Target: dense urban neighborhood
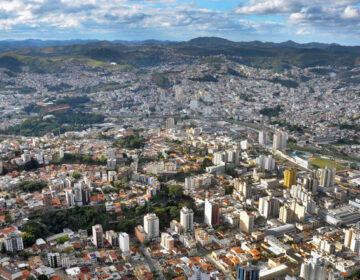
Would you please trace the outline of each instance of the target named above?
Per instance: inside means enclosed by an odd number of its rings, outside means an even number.
[[[181,54],[170,47],[156,46],[164,52],[160,62],[154,63],[141,56],[141,64],[121,63],[101,46],[91,51],[92,59],[78,57],[53,66],[60,70],[40,71],[37,63],[18,63],[23,53],[5,54],[0,59],[0,276],[6,280],[46,280],[206,279],[314,279],[319,280],[360,279],[360,67],[344,65],[306,65],[288,64],[260,65],[229,54],[217,54],[211,47],[206,55],[192,55],[200,46]],[[34,54],[47,53],[46,49],[33,49]],[[125,55],[121,59],[131,59]]]

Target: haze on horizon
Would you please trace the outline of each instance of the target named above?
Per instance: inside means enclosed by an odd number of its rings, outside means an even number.
[[[145,40],[150,39],[180,41],[202,36],[216,36],[235,41],[248,41],[255,40],[279,42],[291,40],[301,43],[312,42],[337,43],[347,45],[360,45],[360,0],[243,0],[237,1],[225,0],[96,0],[13,0],[0,2],[0,39],[26,39],[30,38],[63,40],[74,39],[127,40]]]

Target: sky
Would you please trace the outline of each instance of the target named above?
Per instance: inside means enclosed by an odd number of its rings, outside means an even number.
[[[39,39],[56,39],[60,40],[75,39],[126,40],[145,40],[150,39],[182,41],[202,36],[215,36],[237,41],[250,41],[254,40],[278,42],[293,40],[300,43],[311,42],[337,43],[347,45],[360,45],[360,0],[0,0],[0,40],[11,39],[21,40],[30,38]]]

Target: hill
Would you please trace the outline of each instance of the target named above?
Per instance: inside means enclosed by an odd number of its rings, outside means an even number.
[[[95,67],[115,67],[111,62],[118,64],[119,69],[125,65],[137,68],[154,66],[164,63],[176,63],[195,60],[201,57],[208,57],[221,55],[232,61],[255,67],[271,69],[275,71],[280,71],[295,66],[303,68],[319,66],[328,67],[355,67],[360,66],[360,47],[351,47],[332,44],[313,43],[301,44],[291,41],[276,43],[255,41],[249,42],[235,42],[215,37],[202,37],[183,42],[166,42],[151,40],[142,42],[112,41],[47,41],[29,41],[30,48],[24,48],[25,41],[17,42],[17,50],[8,52],[1,52],[4,41],[0,42],[0,68],[5,68],[13,72],[20,72],[25,69],[34,72],[60,72],[64,70],[64,65],[69,62],[86,64]],[[40,44],[41,48],[31,48]]]

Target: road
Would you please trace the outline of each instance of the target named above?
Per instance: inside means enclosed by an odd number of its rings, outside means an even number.
[[[162,272],[161,266],[160,265],[158,261],[153,259],[147,249],[147,248],[142,245],[140,248],[141,252],[142,252],[147,263],[152,271],[157,271],[155,272],[159,275],[158,279],[166,280]]]

